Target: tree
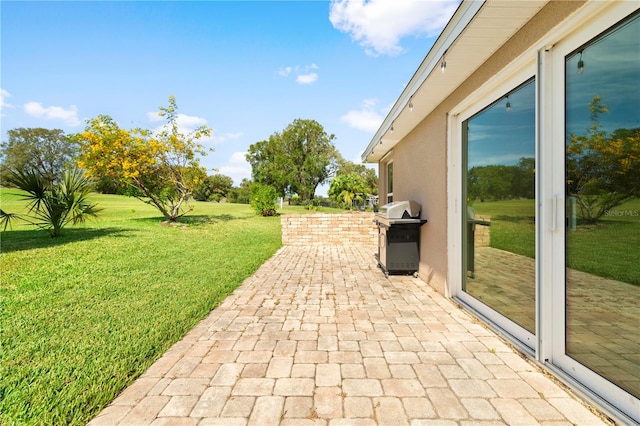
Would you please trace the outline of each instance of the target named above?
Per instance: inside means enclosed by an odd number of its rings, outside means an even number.
[[[369,189],[367,182],[363,176],[355,172],[350,172],[352,173],[337,175],[332,181],[328,193],[330,198],[344,204],[345,207],[351,210],[353,206],[352,204],[354,199],[360,201],[364,201],[364,196],[369,195]]]
[[[531,157],[522,157],[514,170],[513,187],[514,198],[518,198],[535,199],[535,158]]]
[[[82,223],[90,216],[95,217],[101,209],[97,209],[97,204],[89,202],[88,197],[93,187],[93,183],[79,170],[74,168],[63,172],[61,178],[57,177],[51,178],[31,169],[17,170],[11,170],[8,177],[9,182],[27,193],[22,195],[28,202],[27,208],[29,212],[28,216],[18,215],[0,211],[0,220],[6,228],[8,221],[17,218],[21,219],[49,232],[51,237],[56,237],[60,235],[63,228],[70,223]]]
[[[339,156],[332,141],[336,136],[327,134],[322,126],[315,120],[296,119],[280,133],[276,132],[266,140],[251,145],[246,156],[247,160],[252,166],[253,181],[274,187],[279,194],[284,195],[298,194],[303,200],[313,200],[316,188],[327,180],[336,170]]]
[[[245,178],[241,182],[240,186],[238,187],[231,188],[227,194],[228,201],[234,203],[238,203],[249,204],[251,195],[251,188],[252,184],[251,180]]]
[[[633,198],[640,197],[640,128],[632,129],[617,129],[609,135],[601,128],[599,116],[608,111],[600,96],[595,96],[589,105],[591,123],[584,135],[569,134],[566,158],[566,178],[568,195],[575,198],[578,217],[589,223],[595,223],[609,210]]]
[[[492,201],[512,198],[513,194],[513,178],[516,167],[503,165],[489,165],[487,166],[476,166],[469,170],[468,175],[468,195],[471,200],[480,199],[482,202],[487,200]]]
[[[68,165],[77,153],[78,145],[65,136],[64,132],[59,129],[29,128],[16,128],[8,131],[9,140],[0,144],[2,160],[2,181],[4,182],[9,175],[9,170],[30,170],[37,173],[47,180],[52,181],[61,175],[64,167]]]
[[[378,195],[378,184],[379,180],[374,169],[367,167],[362,164],[357,164],[353,162],[345,160],[341,158],[336,172],[336,176],[342,175],[346,175],[351,173],[355,173],[361,176],[365,180],[367,189],[365,192],[366,195]]]
[[[211,129],[205,126],[199,127],[189,134],[182,134],[178,127],[178,109],[175,98],[171,95],[168,107],[160,107],[159,115],[167,119],[167,124],[158,134],[142,129],[125,130],[118,127],[111,117],[103,115],[89,121],[84,132],[75,136],[80,144],[79,166],[88,170],[89,174],[98,178],[106,176],[133,188],[132,195],[157,208],[167,220],[172,222],[192,210],[188,203],[193,191],[206,177],[206,170],[200,166],[198,155],[206,155],[198,139],[210,135]]]
[[[231,177],[219,174],[214,174],[216,175],[208,176],[194,189],[193,196],[194,199],[200,201],[214,201],[219,202],[221,199],[225,198],[233,186],[233,180]]]
[[[502,165],[497,165],[477,166],[470,169],[467,178],[468,184],[467,188],[468,196],[472,201],[478,199],[482,201],[489,200],[493,201],[498,200],[523,198],[532,199],[535,197],[535,158],[522,157],[517,165],[512,166]]]

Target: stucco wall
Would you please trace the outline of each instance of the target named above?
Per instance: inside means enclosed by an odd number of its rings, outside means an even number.
[[[419,276],[435,288],[440,294],[445,294],[447,262],[447,173],[446,116],[442,114],[431,114],[394,149],[394,200],[414,200],[420,203],[422,207],[421,217],[429,222],[421,227],[421,238]]]
[[[374,213],[352,212],[347,212],[340,214],[325,214],[321,213],[309,214],[289,214],[281,216],[282,234],[283,245],[307,246],[312,245],[361,245],[373,247],[377,247],[377,228],[373,221]]]
[[[394,160],[394,201],[411,199],[423,204],[421,217],[430,221],[421,228],[421,255],[419,271],[420,278],[427,282],[442,294],[446,295],[447,273],[447,223],[448,219],[447,192],[447,118],[448,112],[470,95],[518,56],[527,51],[535,43],[569,15],[583,5],[584,1],[553,1],[548,4],[517,33],[411,132],[393,148],[393,153],[379,166],[381,178],[380,187],[381,204],[386,194],[386,177],[384,173],[386,161]]]

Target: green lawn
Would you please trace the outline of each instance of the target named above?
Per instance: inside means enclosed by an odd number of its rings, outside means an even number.
[[[575,231],[569,232],[568,236],[569,252],[569,263],[572,268],[640,286],[640,198],[626,203],[611,210],[623,214],[619,216],[606,214],[598,225],[579,225]]]
[[[486,216],[491,216],[490,237],[491,243],[491,247],[497,248],[529,257],[535,257],[535,204],[533,200],[511,200],[507,201],[487,202],[477,202],[472,205],[475,210],[477,215]]]
[[[596,275],[634,284],[640,286],[640,263],[637,258],[640,251],[640,199],[635,199],[615,208],[596,225],[579,225],[576,231],[568,232],[567,237],[569,248],[568,262],[569,267]],[[492,247],[531,257],[535,257],[535,205],[533,200],[514,200],[512,201],[486,202],[477,202],[472,205],[478,215],[488,215],[492,217],[490,230]]]
[[[133,198],[96,194],[93,198],[104,209],[99,219],[63,230],[63,237],[51,239],[48,234],[17,222],[1,235],[0,282],[0,424],[85,424],[253,272],[281,246],[281,230],[279,217],[264,218],[255,215],[248,205],[194,203],[196,209],[178,226],[161,226],[162,217],[155,209]],[[9,212],[20,212],[22,205],[16,191],[3,189],[0,193],[2,209]],[[303,208],[285,207],[284,212],[306,212]]]

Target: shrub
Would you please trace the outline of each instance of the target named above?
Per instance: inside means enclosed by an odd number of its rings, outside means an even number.
[[[252,185],[251,192],[251,205],[257,214],[264,216],[276,216],[276,200],[277,196],[275,188],[271,186],[256,183]]]
[[[83,223],[89,217],[96,217],[100,210],[95,203],[89,202],[89,196],[93,186],[92,181],[85,177],[81,170],[74,168],[65,170],[59,180],[51,182],[48,177],[35,170],[28,169],[24,170],[9,170],[8,182],[26,192],[20,196],[28,202],[29,215],[19,215],[5,212],[0,210],[0,224],[6,229],[11,219],[18,218],[49,232],[51,237],[56,237],[60,235],[63,228],[70,223]]]
[[[294,195],[290,197],[289,204],[294,206],[298,206],[301,205],[301,200],[299,196],[298,195]]]

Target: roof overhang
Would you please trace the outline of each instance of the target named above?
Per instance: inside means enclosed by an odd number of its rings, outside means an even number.
[[[393,106],[362,155],[362,161],[366,163],[378,162],[421,122],[442,102],[549,2],[549,0],[464,0],[458,8]],[[442,60],[446,61],[446,68],[441,70]]]

